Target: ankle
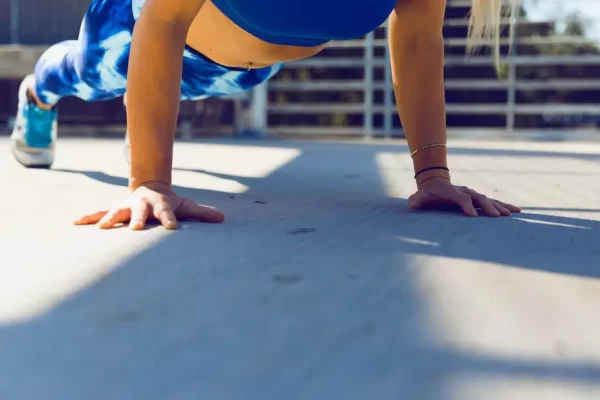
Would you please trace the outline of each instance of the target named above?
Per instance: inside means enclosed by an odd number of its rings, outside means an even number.
[[[46,110],[51,110],[53,109],[55,105],[49,105],[42,102],[38,97],[35,92],[33,88],[29,88],[27,92],[27,93],[39,108]]]

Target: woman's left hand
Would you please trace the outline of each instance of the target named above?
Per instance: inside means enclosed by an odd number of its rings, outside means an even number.
[[[408,198],[410,208],[415,209],[435,209],[448,208],[448,206],[458,206],[469,216],[479,216],[476,208],[480,208],[486,215],[492,217],[505,216],[509,216],[513,213],[518,213],[522,210],[518,207],[498,200],[490,199],[484,195],[464,186],[455,186],[446,178],[439,177],[429,179],[419,185],[418,191]]]

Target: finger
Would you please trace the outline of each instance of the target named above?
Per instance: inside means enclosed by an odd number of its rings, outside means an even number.
[[[133,230],[139,230],[143,229],[147,220],[150,210],[150,206],[148,202],[144,200],[142,200],[132,208],[131,211],[131,215],[129,227]]]
[[[424,205],[424,198],[425,196],[423,192],[419,191],[409,197],[408,202],[409,207],[412,209],[421,209]]]
[[[469,190],[472,199],[474,200],[475,204],[479,206],[484,211],[486,215],[493,217],[498,217],[501,215],[498,210],[486,196],[477,192],[473,190]]]
[[[466,215],[476,217],[474,216],[479,216],[473,204],[473,200],[470,195],[467,194],[458,190],[453,190],[449,193],[444,196],[458,205],[459,205]]]
[[[500,215],[505,216],[509,216],[512,214],[510,210],[505,207],[496,200],[490,199],[490,201],[495,208],[500,212]]]
[[[125,208],[116,208],[108,212],[98,223],[98,227],[102,229],[107,229],[115,227],[115,225],[129,221],[131,215],[131,211],[129,207]]]
[[[176,212],[178,216],[182,218],[191,219],[204,222],[215,223],[222,223],[225,218],[224,214],[218,210],[214,208],[202,205],[197,204],[189,199],[184,199],[181,205],[177,208]]]
[[[159,220],[162,225],[165,229],[172,230],[177,229],[178,224],[175,216],[167,200],[163,199],[152,205],[154,217]]]
[[[74,221],[75,226],[76,225],[89,225],[98,223],[108,212],[108,210],[102,210],[104,211],[99,211],[94,213],[88,214]]]
[[[518,213],[522,212],[522,209],[520,207],[507,203],[497,200],[495,200],[498,204],[514,213]]]
[[[423,191],[418,191],[409,197],[408,202],[409,207],[412,209],[428,210],[429,209],[450,209],[457,206],[453,201],[443,198],[438,195]]]

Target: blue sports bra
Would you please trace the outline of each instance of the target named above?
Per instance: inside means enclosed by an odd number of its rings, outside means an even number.
[[[332,40],[340,40],[357,38],[368,33],[376,28],[386,20],[398,0],[218,0],[213,0],[214,5],[237,25],[249,33],[267,42],[282,45],[305,46],[317,46]]]

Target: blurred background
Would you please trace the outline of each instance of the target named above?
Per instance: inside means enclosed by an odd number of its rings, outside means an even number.
[[[532,134],[544,139],[569,138],[583,132],[590,138],[600,138],[600,5],[599,0],[524,0],[511,29],[506,18],[502,41],[503,58],[500,67],[496,68],[489,51],[483,50],[471,56],[465,54],[467,27],[470,0],[448,0],[445,25],[447,119],[450,133],[455,136],[471,134],[516,137]],[[213,135],[238,135],[263,131],[271,134],[297,136],[353,136],[402,137],[402,128],[395,109],[386,43],[385,25],[366,37],[335,43],[314,58],[288,64],[271,82],[241,97],[182,103],[179,134],[185,137]],[[32,70],[39,55],[51,44],[76,37],[89,0],[0,0],[0,132],[7,134],[16,108],[16,94],[20,79]],[[65,99],[61,104],[61,135],[124,135],[125,115],[121,99],[91,104],[75,99]]]

